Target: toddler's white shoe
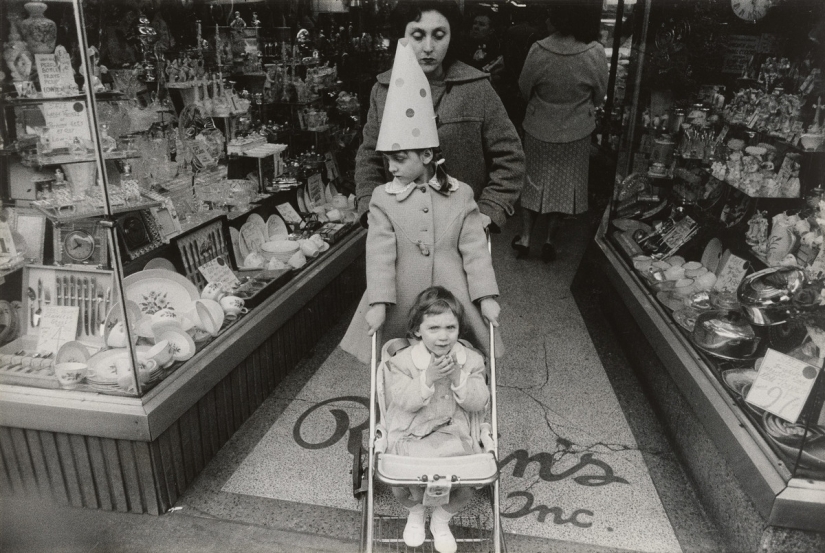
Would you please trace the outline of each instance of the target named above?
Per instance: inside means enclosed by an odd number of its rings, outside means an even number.
[[[409,547],[417,547],[423,544],[425,540],[425,508],[423,504],[419,504],[409,510],[409,514],[403,534],[404,543]]]
[[[430,519],[430,530],[434,539],[433,544],[435,549],[440,553],[455,553],[457,549],[457,544],[453,536],[449,527],[449,522],[453,515],[445,510],[440,505],[434,509]]]

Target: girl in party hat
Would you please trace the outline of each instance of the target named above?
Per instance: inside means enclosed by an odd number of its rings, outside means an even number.
[[[471,187],[447,175],[437,151],[439,143],[429,84],[409,44],[403,38],[398,44],[376,149],[384,154],[393,180],[375,189],[370,202],[366,250],[367,290],[340,346],[366,363],[370,362],[371,336],[380,329],[383,341],[407,336],[408,316],[420,293],[433,286],[440,286],[452,292],[464,312],[463,336],[489,354],[488,322],[497,327],[500,308],[495,298],[499,293],[480,213]],[[455,550],[455,543],[448,526],[449,517],[463,507],[463,500],[445,510],[441,506],[434,511],[430,526],[437,550],[443,553]],[[404,537],[410,547],[420,545],[424,538],[424,509],[420,502],[410,507],[410,498],[399,498],[411,511]],[[421,399],[428,401],[434,388],[422,382]],[[463,392],[459,386],[452,390],[458,398]],[[497,355],[503,353],[503,346],[496,344]],[[398,494],[404,495],[408,491],[399,488]],[[433,363],[447,363],[439,357]]]

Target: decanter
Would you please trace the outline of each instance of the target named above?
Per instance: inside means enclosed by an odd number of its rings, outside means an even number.
[[[104,152],[113,152],[117,148],[117,144],[115,139],[108,135],[109,124],[104,123],[99,124],[100,136],[99,136],[101,147]]]
[[[129,163],[123,163],[123,172],[121,176],[121,187],[124,201],[128,204],[140,202],[141,198],[140,187],[139,183],[132,175],[132,169]]]

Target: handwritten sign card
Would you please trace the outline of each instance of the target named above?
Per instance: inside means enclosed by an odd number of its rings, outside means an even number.
[[[40,82],[43,97],[52,98],[61,96],[61,74],[54,56],[49,54],[35,54],[35,59],[38,72],[38,78]]]
[[[279,213],[286,222],[291,225],[298,225],[302,222],[302,218],[292,206],[288,203],[277,205],[276,208]]]
[[[218,283],[223,285],[225,289],[229,290],[235,288],[239,284],[239,280],[232,271],[228,263],[220,256],[197,268],[209,283]]]
[[[55,352],[67,342],[75,340],[80,306],[65,306],[45,305],[43,309],[38,330],[37,352]]]
[[[812,366],[807,363],[769,348],[763,360],[758,373],[745,399],[750,404],[763,409],[791,423],[796,423],[811,391],[820,369]]]
[[[90,136],[86,108],[83,102],[54,102],[42,104],[41,109],[48,129],[51,146],[55,148],[70,147],[75,137],[85,140],[90,140]]]
[[[326,199],[322,177],[320,173],[316,173],[308,178],[307,185],[307,190],[310,198],[314,206],[320,206],[326,203]]]
[[[717,280],[714,286],[714,290],[719,291],[727,291],[731,292],[736,291],[738,287],[748,270],[748,262],[731,253],[730,250],[726,250],[720,261],[717,276]]]

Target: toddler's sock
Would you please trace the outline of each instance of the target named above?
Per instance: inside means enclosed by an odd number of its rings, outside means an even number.
[[[406,525],[404,530],[403,537],[405,544],[410,547],[417,547],[423,544],[425,537],[425,508],[422,503],[410,508]]]
[[[454,514],[444,510],[440,505],[434,509],[430,518],[430,529],[434,540],[433,544],[436,550],[440,553],[454,553],[457,549],[457,545],[449,527],[449,522]]]

